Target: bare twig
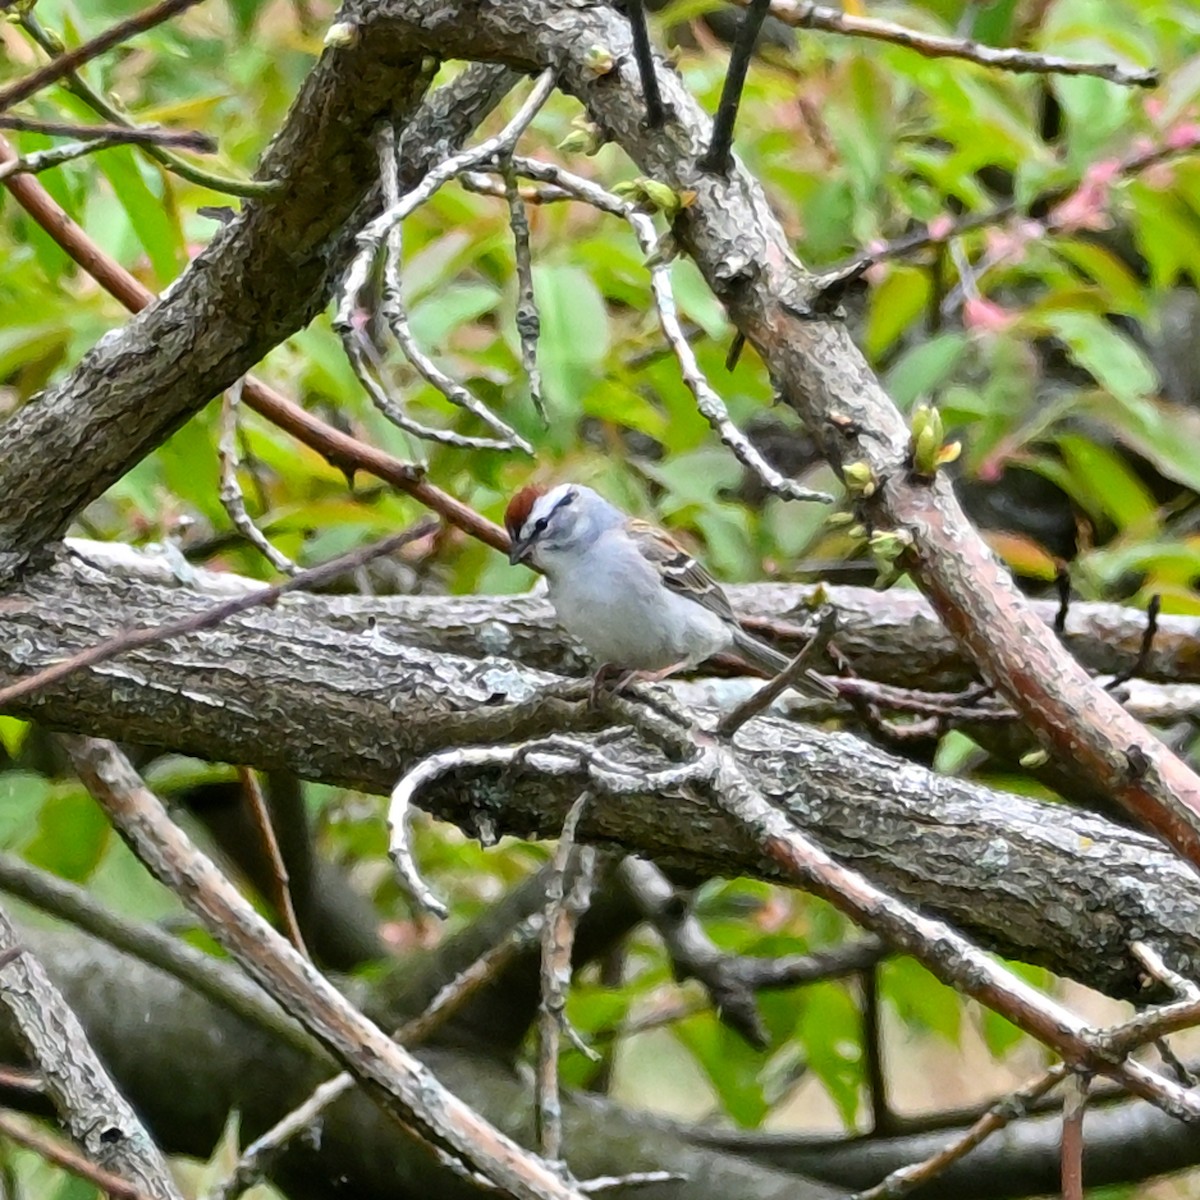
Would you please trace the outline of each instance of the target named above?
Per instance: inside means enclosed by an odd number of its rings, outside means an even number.
[[[816,629],[807,645],[796,655],[785,669],[759,689],[747,700],[729,711],[718,724],[716,732],[722,737],[729,738],[748,720],[764,711],[803,675],[808,673],[808,664],[825,649],[836,628],[836,610],[828,606],[822,614]]]
[[[282,855],[271,815],[256,773],[248,767],[239,767],[238,774],[253,823],[258,830],[263,849],[269,863],[275,893],[272,899],[290,941],[297,951],[306,957],[310,957],[297,918],[290,891],[288,871]]]
[[[219,499],[236,528],[281,574],[294,575],[300,568],[293,561],[272,545],[248,514],[237,473],[239,455],[237,450],[238,412],[245,381],[240,380],[226,390],[222,398],[218,452],[220,468]]]
[[[620,217],[629,223],[647,260],[660,325],[679,362],[681,372],[696,401],[698,409],[726,446],[745,467],[754,473],[767,489],[785,499],[829,503],[833,500],[828,494],[804,488],[772,467],[733,421],[724,402],[705,376],[679,320],[668,264],[662,260],[658,236],[652,219],[634,205],[592,182],[554,165],[523,157],[516,157],[513,162],[522,175],[559,187],[600,210]]]
[[[727,174],[731,160],[733,136],[741,97],[756,40],[772,0],[748,0],[746,13],[742,17],[732,49],[707,151],[700,161],[701,169],[714,174]]]
[[[880,998],[878,965],[874,964],[860,974],[861,992],[862,1038],[864,1062],[864,1076],[868,1091],[871,1113],[871,1136],[883,1137],[894,1131],[897,1121],[889,1102],[883,1033],[880,1020]]]
[[[1083,1119],[1086,1106],[1088,1080],[1086,1076],[1077,1072],[1070,1075],[1066,1084],[1066,1093],[1062,1116],[1061,1161],[1062,1200],[1083,1200],[1083,1154],[1084,1150]]]
[[[657,78],[650,40],[644,0],[627,0],[626,9],[631,29],[633,48],[645,101],[647,123],[652,129],[661,126],[665,119],[665,112]]]
[[[457,527],[504,553],[510,546],[505,530],[425,479],[421,470],[332,427],[256,378],[246,378],[243,395],[247,405],[306,445],[351,477],[357,470],[369,473],[410,495]],[[15,199],[64,251],[132,312],[138,312],[153,300],[155,295],[96,244],[34,178],[20,175],[5,182]],[[0,135],[0,165],[17,157],[10,144]]]
[[[188,988],[307,1055],[315,1052],[315,1044],[263,991],[225,963],[152,925],[118,916],[96,902],[87,891],[8,854],[0,853],[0,889],[58,918],[72,924],[134,958],[151,965],[185,984]]]
[[[74,736],[67,741],[79,776],[153,875],[174,891],[243,969],[272,995],[287,997],[288,1011],[346,1067],[389,1112],[439,1150],[522,1200],[572,1200],[580,1194],[560,1181],[556,1174],[447,1091],[422,1064],[378,1029],[262,919],[213,864],[186,838],[116,747],[109,743]]]
[[[277,180],[236,180],[203,169],[171,152],[161,145],[151,142],[142,146],[145,155],[180,177],[204,187],[244,198],[264,197],[280,189]],[[127,114],[97,91],[76,71],[68,71],[64,78],[64,85],[94,111],[116,126],[137,128]],[[53,57],[63,50],[62,40],[42,26],[31,8],[19,16],[21,26],[34,41]]]
[[[51,1136],[15,1114],[0,1109],[0,1136],[36,1154],[48,1162],[78,1177],[86,1180],[105,1193],[113,1200],[151,1200],[149,1193],[118,1175],[91,1162],[62,1140]]]
[[[540,979],[541,992],[538,1016],[538,1052],[535,1073],[535,1116],[538,1142],[543,1158],[561,1166],[563,1160],[561,1107],[558,1076],[561,1034],[565,1031],[575,1044],[583,1049],[583,1044],[567,1021],[565,1007],[571,976],[571,955],[577,920],[588,901],[594,853],[587,847],[579,855],[577,880],[569,890],[566,886],[566,877],[574,849],[577,827],[591,794],[585,789],[568,811],[553,858],[547,890],[545,919],[542,927]]]
[[[1081,75],[1093,76],[1126,86],[1155,87],[1159,80],[1159,71],[1123,67],[1113,63],[1092,63],[1007,48],[990,47],[973,40],[922,33],[884,20],[856,15],[802,0],[771,0],[769,11],[772,16],[790,26],[888,42],[914,51],[926,57],[954,57],[996,69],[1022,73]],[[733,0],[745,7],[753,0]]]
[[[437,525],[432,519],[426,519],[407,530],[337,557],[315,567],[298,573],[285,582],[220,603],[192,616],[162,625],[127,630],[0,690],[0,710],[52,683],[57,682],[79,670],[90,667],[133,649],[171,638],[210,628],[247,609],[272,604],[284,594],[307,587],[315,587],[430,534]]]
[[[1131,952],[1146,970],[1150,977],[1164,984],[1177,994],[1179,998],[1187,1001],[1200,1002],[1200,986],[1170,968],[1156,949],[1145,942],[1136,941],[1130,944]]]
[[[200,0],[162,0],[162,2],[112,26],[96,37],[72,50],[64,52],[43,67],[0,90],[0,111],[4,111],[49,85],[118,44],[167,20],[196,5]]]
[[[504,192],[509,211],[509,221],[513,234],[518,293],[517,297],[515,319],[519,340],[522,364],[525,371],[533,405],[544,425],[549,424],[542,393],[542,379],[538,359],[538,343],[540,331],[540,318],[534,291],[529,221],[525,201],[520,191],[510,154],[502,158],[499,163],[504,185]]]
[[[1161,607],[1161,596],[1156,593],[1151,596],[1146,609],[1146,625],[1137,657],[1129,666],[1116,674],[1105,686],[1109,691],[1122,685],[1145,671],[1150,658],[1158,626],[1158,619]]]
[[[938,1176],[996,1132],[1024,1115],[1030,1104],[1059,1083],[1068,1073],[1064,1064],[1058,1064],[996,1103],[959,1138],[922,1162],[900,1168],[889,1175],[878,1184],[857,1194],[853,1200],[897,1200]]]
[[[195,131],[175,131],[156,126],[99,125],[47,120],[18,114],[0,113],[0,129],[10,129],[21,132],[36,132],[52,136],[68,136],[82,140],[105,139],[132,144],[149,144],[187,149],[197,153],[213,153],[217,148],[217,142],[208,135]]]
[[[492,164],[507,155],[554,90],[556,79],[553,71],[542,73],[529,97],[502,131],[474,147],[454,154],[427,172],[422,181],[404,196],[398,196],[393,156],[384,153],[385,211],[368,223],[358,235],[359,251],[343,279],[341,299],[334,322],[358,377],[374,403],[390,420],[418,436],[462,446],[487,449],[520,449],[532,455],[532,446],[468,390],[443,372],[417,345],[409,327],[403,301],[400,274],[401,222],[444,184],[463,171]],[[383,311],[395,339],[417,373],[455,405],[470,412],[500,435],[500,440],[468,436],[418,425],[392,401],[378,374],[378,356],[362,314],[371,312],[373,305],[366,301],[380,258],[383,262]]]
[[[799,882],[896,947],[909,952],[946,983],[1001,1013],[1016,1025],[1079,1066],[1111,1076],[1134,1093],[1185,1121],[1200,1122],[1200,1098],[1129,1057],[1127,1045],[1114,1045],[1062,1005],[1039,992],[980,951],[942,921],[926,917],[831,858],[755,788],[726,743],[698,737],[625,697],[605,694],[605,708],[657,746],[662,746],[682,761],[661,770],[634,770],[613,762],[582,739],[551,737],[520,746],[463,749],[436,754],[412,770],[400,786],[410,798],[420,786],[460,767],[506,766],[520,761],[550,775],[583,775],[597,787],[619,793],[653,793],[689,784],[705,788],[730,816],[739,822],[790,880]],[[1156,1020],[1142,1022],[1139,1036],[1152,1027],[1156,1036],[1195,1018],[1176,1004],[1156,1011]]]

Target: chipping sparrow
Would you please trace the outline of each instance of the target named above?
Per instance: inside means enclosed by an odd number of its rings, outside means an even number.
[[[676,669],[693,666],[726,649],[771,675],[779,674],[789,660],[742,629],[724,593],[709,572],[662,530],[627,515],[587,486],[563,483],[548,492],[529,486],[514,494],[504,518],[512,542],[510,562],[529,561],[547,576],[550,597],[562,626],[583,644],[602,667],[618,667],[661,679]]]

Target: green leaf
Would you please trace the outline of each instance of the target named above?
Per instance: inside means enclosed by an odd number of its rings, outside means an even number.
[[[920,398],[929,397],[947,380],[951,378],[969,345],[967,335],[960,333],[943,333],[905,350],[886,373],[887,390],[900,408],[907,409]]]
[[[23,844],[36,827],[37,816],[52,788],[44,776],[30,772],[18,771],[8,771],[0,774],[0,846],[11,850]]]
[[[535,294],[540,310],[542,335],[539,346],[539,361],[543,375],[544,393],[548,406],[562,414],[577,412],[577,397],[589,386],[594,375],[600,372],[609,347],[609,321],[604,299],[587,273],[574,267],[534,263]]]
[[[16,758],[20,751],[32,727],[31,722],[8,716],[0,716],[0,744],[10,758]]]
[[[1157,385],[1157,373],[1143,352],[1113,326],[1095,314],[1077,311],[1058,311],[1038,313],[1038,318],[1045,328],[1065,344],[1072,358],[1092,375],[1098,383],[1114,396],[1124,401],[1136,401],[1152,393]]]
[[[770,1110],[759,1076],[763,1066],[763,1056],[750,1048],[741,1037],[719,1022],[712,1013],[704,1013],[678,1022],[674,1028],[676,1038],[690,1050],[695,1060],[705,1071],[720,1099],[726,1114],[742,1127],[757,1128]]]
[[[411,331],[423,347],[441,346],[455,330],[474,321],[495,309],[500,299],[500,292],[489,284],[474,283],[449,286],[415,305],[410,312]]]
[[[186,253],[181,230],[170,209],[147,185],[133,151],[127,147],[116,147],[99,152],[94,156],[98,167],[109,181],[117,198],[128,217],[132,230],[149,257],[160,287],[172,281],[186,260]]]
[[[816,983],[805,990],[796,1032],[804,1047],[807,1062],[830,1096],[847,1128],[854,1128],[862,1098],[863,1072],[861,1033],[862,1022],[859,1007],[845,985],[833,982]]]
[[[903,335],[923,312],[929,302],[931,285],[928,271],[899,265],[891,268],[881,284],[872,289],[870,308],[865,335],[865,351],[872,360],[878,359]]]
[[[1200,442],[1200,413],[1151,398],[1130,398],[1115,404],[1105,398],[1088,397],[1076,407],[1078,412],[1088,414],[1108,428],[1124,444],[1154,464],[1160,472],[1195,491],[1200,491],[1200,458],[1195,451]]]
[[[1093,514],[1107,516],[1120,530],[1135,525],[1148,534],[1155,531],[1157,506],[1151,493],[1123,459],[1110,449],[1078,434],[1062,433],[1057,436],[1058,447],[1068,471],[1068,492]]]
[[[252,29],[260,11],[264,6],[265,0],[227,0],[230,10],[234,17],[239,36],[245,37]]]
[[[956,992],[943,985],[915,960],[907,957],[900,957],[884,963],[879,970],[882,993],[905,1025],[914,1030],[934,1033],[954,1046],[960,1043],[962,1022],[962,1004]]]
[[[104,813],[87,793],[81,790],[72,789],[53,794],[42,807],[39,815],[36,834],[25,850],[25,856],[33,865],[42,867],[66,879],[78,882],[86,880],[101,860],[109,838],[110,828]]]

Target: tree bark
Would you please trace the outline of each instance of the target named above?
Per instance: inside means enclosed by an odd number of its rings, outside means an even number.
[[[755,784],[834,854],[886,887],[1008,956],[1045,965],[1114,995],[1140,996],[1140,970],[1126,948],[1137,937],[1152,942],[1186,975],[1200,970],[1200,878],[1154,839],[1098,817],[940,776],[847,735],[760,717],[740,731],[736,747]],[[251,609],[214,630],[143,648],[67,678],[23,703],[17,711],[56,727],[268,769],[286,768],[308,778],[384,793],[421,758],[449,747],[514,741],[598,724],[595,714],[539,699],[539,690],[557,679],[505,659],[470,659],[407,646],[358,604],[356,628],[337,599],[296,596],[272,609]],[[65,562],[0,598],[7,638],[0,646],[0,685],[126,627],[157,624],[200,610],[210,602],[192,592],[112,579],[79,563]],[[701,876],[749,874],[772,878],[775,871],[742,828],[697,794],[608,796],[585,814],[581,835]],[[526,768],[452,776],[420,797],[429,810],[472,831],[484,816],[501,832],[534,837],[556,837],[580,780],[548,779]],[[608,747],[629,762],[654,764],[654,756],[629,737]]]

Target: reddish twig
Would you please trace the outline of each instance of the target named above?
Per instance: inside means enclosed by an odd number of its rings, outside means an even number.
[[[272,899],[291,943],[304,957],[310,957],[297,918],[291,894],[289,874],[281,852],[272,817],[256,774],[251,768],[239,767],[238,774],[253,822],[259,833],[263,849],[269,862],[274,893]]]
[[[1086,1104],[1088,1082],[1086,1076],[1076,1073],[1069,1078],[1063,1111],[1061,1141],[1061,1174],[1062,1200],[1083,1200],[1083,1153],[1084,1149],[1083,1120]]]
[[[163,0],[159,4],[113,26],[89,41],[56,57],[49,63],[0,91],[0,112],[32,95],[122,42],[163,22],[196,5],[201,0]]]
[[[877,1185],[856,1194],[853,1200],[897,1200],[941,1174],[955,1162],[964,1157],[994,1133],[1025,1114],[1031,1104],[1045,1094],[1067,1075],[1067,1067],[1058,1064],[996,1103],[957,1139],[922,1162],[903,1167],[891,1173]]]
[[[115,139],[132,144],[149,144],[186,149],[199,153],[213,153],[218,146],[214,138],[196,131],[171,131],[158,126],[127,126],[108,124],[87,124],[44,120],[23,115],[0,113],[0,129],[9,129],[21,132],[36,132],[52,136],[63,136],[84,139]]]

